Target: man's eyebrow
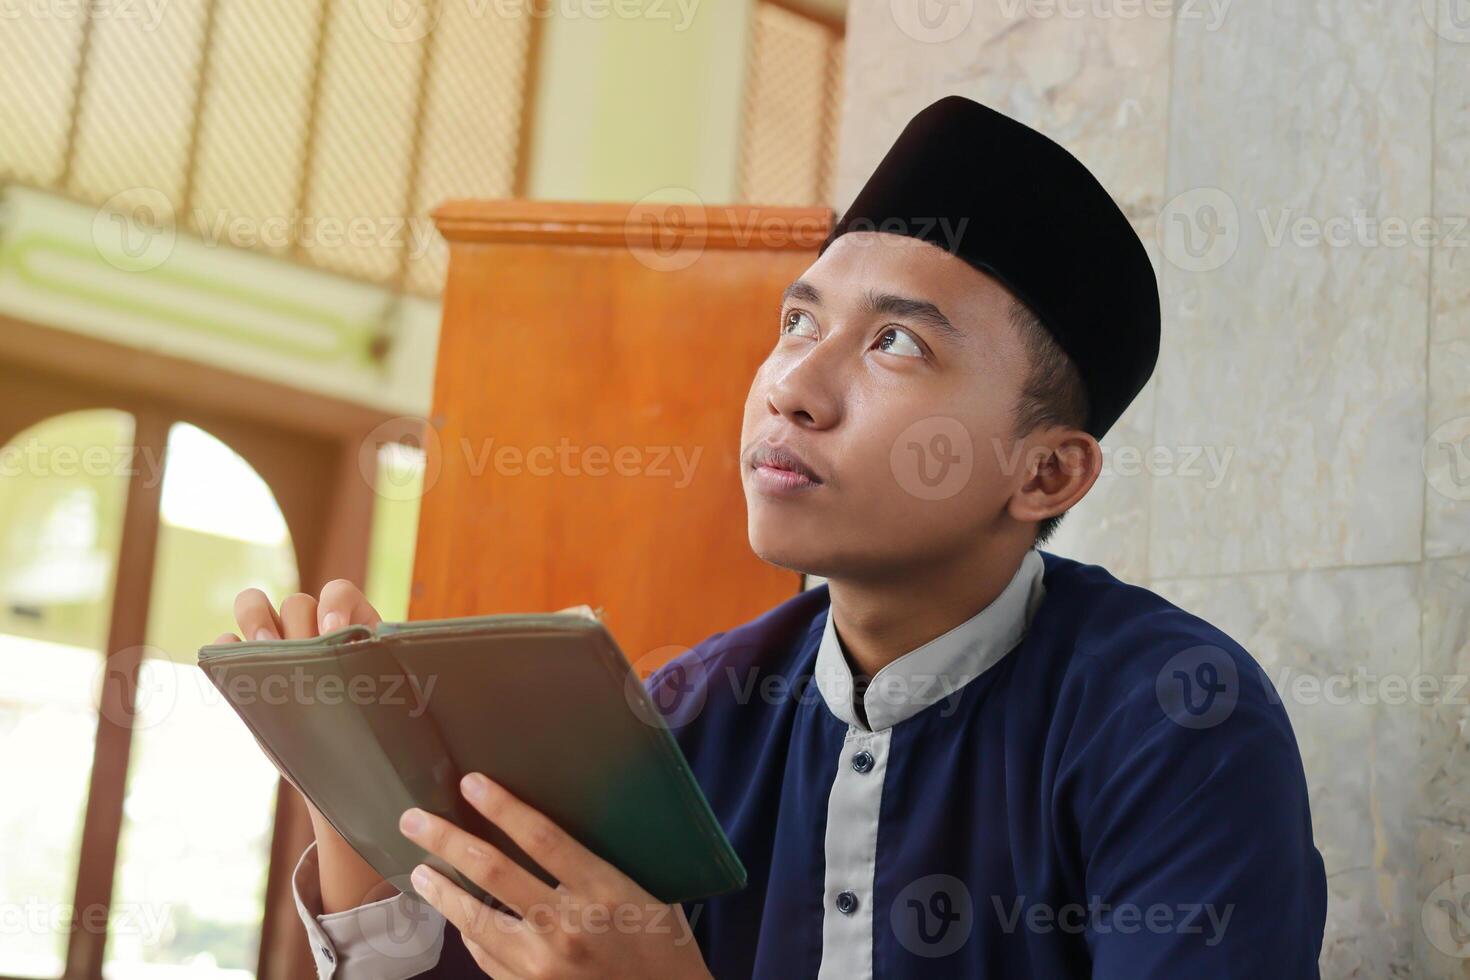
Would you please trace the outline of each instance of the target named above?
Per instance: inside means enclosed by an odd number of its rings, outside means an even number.
[[[893,316],[914,320],[927,324],[949,338],[958,341],[965,339],[965,333],[953,325],[937,306],[929,301],[890,294],[877,294],[870,290],[866,296],[866,307],[869,314]]]
[[[785,289],[782,299],[783,305],[790,300],[794,300],[821,305],[821,293],[812,285],[799,279],[794,281]]]

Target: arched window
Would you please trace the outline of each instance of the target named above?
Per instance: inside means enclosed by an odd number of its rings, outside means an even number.
[[[359,581],[387,618],[406,618],[423,461],[415,451],[423,420],[197,363],[0,317],[0,713],[0,911],[0,978],[219,976],[281,980],[311,972],[311,954],[291,897],[290,872],[312,835],[306,811],[196,665],[197,648],[236,628],[232,602],[241,589],[258,586],[276,602],[295,590],[317,593],[333,577]]]
[[[299,589],[296,564],[287,526],[269,488],[243,458],[213,436],[188,423],[175,423],[169,430],[162,481],[159,529],[128,776],[103,974],[111,980],[143,975],[149,965],[175,965],[190,977],[233,976],[256,969],[277,785],[277,774],[242,723],[195,665],[198,646],[235,627],[233,600],[242,589],[258,586],[275,601]]]
[[[66,919],[70,918],[97,725],[95,686],[104,664],[126,496],[134,420],[126,411],[99,410],[68,413],[31,426],[0,448],[0,757],[5,760],[6,791],[0,793],[0,897],[19,915],[0,938],[0,975],[60,977],[67,957]]]
[[[38,927],[9,929],[0,945],[0,975],[61,977],[71,930],[108,928],[103,976],[123,980],[169,966],[190,977],[252,975],[257,964],[278,779],[248,732],[195,666],[197,646],[234,627],[233,598],[252,585],[277,598],[298,589],[296,561],[286,524],[268,486],[243,459],[216,438],[185,422],[170,426],[165,453],[134,451],[134,417],[119,410],[94,410],[56,416],[19,433],[0,453],[0,751],[13,790],[0,795],[0,874],[11,902]],[[151,591],[135,697],[129,709],[103,692],[110,680],[106,654],[128,491],[134,479],[161,485]],[[103,909],[73,908],[90,778],[125,790],[111,902]],[[92,772],[100,712],[132,731],[125,770]]]

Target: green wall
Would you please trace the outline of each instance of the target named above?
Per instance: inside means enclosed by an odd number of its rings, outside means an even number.
[[[529,164],[528,197],[551,200],[636,200],[672,187],[693,192],[709,204],[735,200],[739,133],[751,0],[666,0],[641,6],[664,15],[638,18],[553,16],[543,26],[540,70],[535,81],[535,118]]]

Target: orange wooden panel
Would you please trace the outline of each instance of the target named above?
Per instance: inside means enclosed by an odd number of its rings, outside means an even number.
[[[605,609],[606,621],[628,656],[645,673],[711,633],[746,621],[799,591],[799,575],[763,563],[749,550],[738,460],[742,408],[752,375],[775,341],[781,291],[809,265],[832,220],[827,209],[739,207],[721,208],[486,201],[447,204],[434,215],[451,247],[411,612],[415,619],[510,611],[545,611],[585,602]]]

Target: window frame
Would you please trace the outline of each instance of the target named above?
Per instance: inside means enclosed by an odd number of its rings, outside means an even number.
[[[188,361],[0,316],[0,446],[45,419],[78,411],[116,408],[134,417],[133,458],[146,451],[164,463],[169,430],[177,421],[196,425],[227,444],[255,469],[274,495],[289,529],[302,590],[315,594],[332,578],[363,581],[367,568],[374,495],[357,462],[369,439],[374,455],[384,442],[417,441],[423,421]],[[148,466],[134,466],[129,480],[104,657],[109,660],[100,695],[112,709],[99,711],[72,910],[107,908],[110,914],[132,737],[132,703],[147,623],[160,521],[161,479],[150,486]],[[313,975],[314,967],[304,930],[300,927],[289,880],[295,863],[313,837],[309,817],[297,793],[281,779],[278,783],[256,974],[259,980],[280,980]],[[64,980],[101,980],[107,932],[70,923]],[[31,980],[35,978],[0,976],[0,980]]]
[[[741,201],[758,204],[775,203],[792,206],[828,206],[834,193],[838,148],[838,129],[841,106],[847,29],[845,17],[799,0],[753,0],[750,11],[750,30],[745,54],[746,70],[740,115],[737,155],[737,195]],[[821,148],[816,162],[816,183],[810,200],[768,201],[762,199],[752,174],[755,151],[755,126],[758,115],[758,75],[762,64],[758,20],[761,8],[771,8],[801,20],[825,34],[825,85],[821,93],[825,114],[818,124],[821,135]]]

